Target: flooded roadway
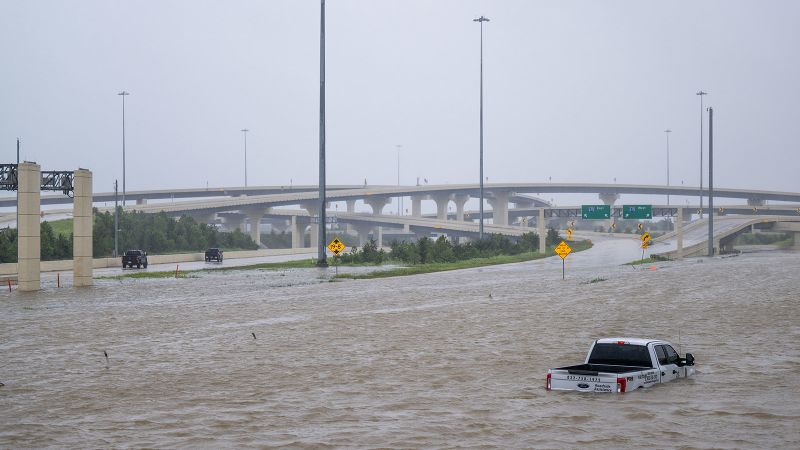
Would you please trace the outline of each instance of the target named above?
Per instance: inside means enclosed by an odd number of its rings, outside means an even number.
[[[308,282],[281,282],[278,272],[238,271],[205,274],[185,279],[100,280],[90,289],[49,289],[29,295],[16,292],[0,296],[0,394],[0,447],[392,447],[415,448],[447,447],[548,448],[594,444],[601,447],[786,448],[800,446],[800,354],[797,343],[800,336],[800,254],[779,252],[656,264],[656,270],[619,265],[641,256],[635,242],[607,239],[588,251],[568,256],[567,280],[562,282],[560,259],[408,277],[330,283],[317,270],[285,271],[283,277]],[[697,357],[697,377],[623,395],[582,395],[543,390],[546,368],[581,361],[592,338],[619,335],[668,339]]]

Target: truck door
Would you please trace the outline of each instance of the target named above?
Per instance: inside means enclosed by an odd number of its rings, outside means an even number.
[[[661,382],[664,383],[673,380],[678,377],[681,369],[677,364],[679,361],[679,357],[672,347],[668,345],[656,345],[655,348],[659,363],[661,374]]]

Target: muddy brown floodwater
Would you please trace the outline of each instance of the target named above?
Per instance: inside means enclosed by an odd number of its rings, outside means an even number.
[[[234,271],[176,280],[99,280],[93,289],[51,288],[32,294],[0,294],[0,437],[1,448],[214,447],[436,447],[554,448],[593,444],[600,447],[793,448],[800,446],[800,254],[779,252],[656,264],[656,270],[619,265],[640,256],[634,242],[614,240],[568,258],[566,282],[561,280],[561,262],[556,258],[519,264],[408,277],[328,283],[314,270],[278,272]],[[546,368],[580,362],[593,338],[618,335],[666,338],[697,357],[697,377],[622,395],[588,395],[544,390]]]

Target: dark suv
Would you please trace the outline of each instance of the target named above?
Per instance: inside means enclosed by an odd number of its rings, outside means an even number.
[[[223,260],[223,251],[217,248],[208,248],[205,253],[205,262],[215,261],[221,263]]]
[[[138,268],[144,267],[146,269],[148,265],[147,255],[146,251],[138,250],[128,250],[122,257],[122,265],[123,269],[127,267],[133,268],[134,264]]]

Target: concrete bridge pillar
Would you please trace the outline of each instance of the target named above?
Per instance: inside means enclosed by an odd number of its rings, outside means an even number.
[[[93,286],[93,224],[92,201],[92,172],[85,169],[75,170],[73,185],[74,189],[73,216],[73,286]]]
[[[290,225],[289,224],[292,242],[292,248],[295,249],[304,247],[304,241],[305,221],[303,221],[301,217],[295,216],[291,216]]]
[[[18,164],[18,222],[17,226],[18,232],[18,287],[20,291],[36,291],[41,288],[40,277],[40,258],[41,254],[40,239],[40,197],[41,177],[40,166],[35,163],[26,162]]]
[[[679,207],[677,214],[678,214],[677,221],[677,244],[676,259],[683,259],[683,236],[684,214],[684,209]]]
[[[539,238],[539,253],[544,254],[546,251],[546,237],[545,216],[545,212],[544,208],[539,208],[538,215],[538,220],[537,222]]]
[[[369,238],[369,234],[373,227],[367,224],[353,224],[351,229],[355,231],[358,238],[358,246],[362,248],[367,242]]]
[[[136,205],[146,205],[147,203],[147,199],[143,198],[136,200]]]
[[[437,194],[432,196],[432,197],[436,204],[437,210],[437,219],[442,220],[447,220],[447,209],[452,196],[449,194]]]
[[[382,214],[383,208],[390,203],[390,198],[386,197],[368,197],[363,201],[371,207],[373,215],[378,215]]]
[[[464,208],[466,203],[470,198],[470,196],[465,194],[454,195],[453,200],[456,206],[456,221],[464,221]]]
[[[792,249],[800,251],[800,232],[794,232],[793,235],[793,244]]]
[[[310,229],[310,248],[317,248],[319,239],[319,228],[318,224],[312,222]],[[318,203],[306,203],[300,206],[307,211],[310,217],[315,217],[319,218],[320,212],[320,208]]]
[[[260,230],[261,220],[264,215],[270,208],[255,208],[244,211],[250,224],[250,237],[260,248],[261,244],[261,235]]]
[[[613,216],[613,206],[615,202],[620,198],[619,194],[613,193],[603,193],[599,194],[600,200],[606,205],[611,206],[612,212],[611,216]],[[614,218],[610,216],[609,220],[608,227],[609,232],[612,232],[612,225],[614,222]]]
[[[491,198],[490,196],[487,200],[492,208],[493,214],[493,224],[498,225],[508,225],[508,206],[509,192],[493,192]]]
[[[355,208],[356,200],[354,199],[350,200],[346,200],[346,212],[349,213],[355,213]]]
[[[422,199],[423,201],[423,196],[411,196],[412,206],[412,216],[415,217],[422,217],[421,204]]]
[[[215,222],[216,217],[216,213],[212,211],[213,212],[200,212],[192,213],[191,215],[198,223],[203,224],[210,224]]]
[[[244,232],[244,215],[238,215],[235,216],[231,215],[227,215],[225,218],[225,224],[228,231],[232,232],[238,229],[239,231]]]

